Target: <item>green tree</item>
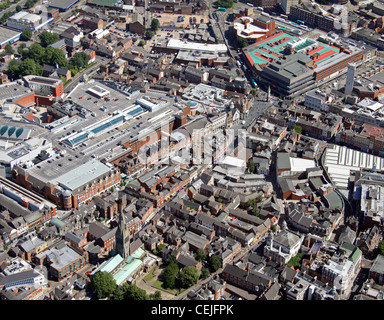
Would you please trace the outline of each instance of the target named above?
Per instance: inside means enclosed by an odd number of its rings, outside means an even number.
[[[13,54],[14,52],[13,48],[12,48],[11,44],[7,43],[4,48],[6,53],[9,54]]]
[[[166,267],[167,266],[172,263],[178,264],[177,263],[176,256],[173,254],[171,254],[165,262]]]
[[[222,264],[221,258],[216,255],[212,255],[209,260],[209,267],[211,271],[211,272],[215,272],[221,268]]]
[[[223,7],[229,9],[227,8],[232,8],[234,4],[234,1],[232,0],[219,0],[214,3],[214,4],[219,7]]]
[[[110,297],[115,291],[117,287],[116,282],[113,277],[111,273],[107,272],[103,271],[105,272],[99,272],[94,275],[91,280],[91,287],[97,298],[102,299],[108,297]]]
[[[43,58],[45,55],[45,50],[41,45],[37,43],[32,43],[28,49],[27,56],[27,57],[37,62],[40,62]]]
[[[277,227],[275,226],[277,225],[271,225],[271,230],[274,232],[276,232]]]
[[[150,39],[154,36],[154,32],[150,30],[147,30],[145,34],[145,37],[148,39]]]
[[[17,49],[18,54],[22,55],[20,56],[24,56],[26,55],[28,51],[24,48],[26,48],[26,44],[24,43],[20,43],[19,47]]]
[[[19,76],[20,78],[26,75],[37,75],[41,76],[43,71],[43,70],[42,66],[38,63],[36,63],[33,59],[27,58],[24,60],[23,60],[19,67]]]
[[[22,11],[22,7],[19,5],[16,6],[16,11],[18,12]]]
[[[294,125],[296,126],[293,126],[293,130],[300,134],[302,133],[302,127],[298,125]]]
[[[256,204],[256,200],[254,197],[253,199],[249,199],[248,202],[249,207],[254,207]]]
[[[138,287],[137,285],[125,283],[124,286],[124,300],[149,300],[149,298],[145,290]]]
[[[8,65],[8,69],[6,72],[9,78],[14,80],[19,78],[21,61],[13,59],[13,60],[10,61]]]
[[[74,67],[79,69],[83,68],[88,65],[89,59],[90,58],[89,55],[84,52],[76,52],[70,60],[70,65]]]
[[[76,68],[71,68],[70,71],[71,71],[71,75],[72,77],[76,75],[77,74],[79,70]]]
[[[201,269],[201,279],[203,279],[203,280],[209,277],[210,273],[209,269],[204,267]]]
[[[144,46],[146,42],[145,43],[145,39],[144,41],[143,39],[139,41],[139,46]]]
[[[175,288],[176,284],[176,278],[179,271],[179,268],[177,263],[171,262],[165,269],[163,273],[163,278],[165,287],[172,289]]]
[[[196,251],[196,252],[194,256],[195,259],[200,262],[205,261],[207,256],[206,251],[200,248]]]
[[[45,49],[42,61],[47,64],[54,66],[58,65],[61,68],[65,68],[69,65],[64,52],[57,48],[49,47]]]
[[[25,8],[28,9],[32,8],[34,6],[35,2],[32,0],[27,0],[27,2],[25,4]]]
[[[295,269],[300,268],[301,268],[301,265],[304,255],[305,254],[299,253],[297,255],[291,258],[287,264],[287,267],[292,267],[292,265]]]
[[[376,249],[377,254],[379,254],[384,255],[384,240],[382,241],[381,241]]]
[[[7,8],[11,6],[12,3],[8,0],[7,1],[1,4],[0,5],[0,9],[2,10]]]
[[[24,41],[28,41],[29,40],[32,38],[32,31],[30,29],[27,29],[23,30],[20,36],[20,40]]]
[[[49,46],[49,45],[54,43],[58,41],[60,38],[57,34],[44,30],[39,34],[39,38],[42,46],[45,47]]]
[[[154,249],[151,251],[156,255],[158,255],[166,246],[165,244],[161,244],[159,245]]]
[[[162,300],[161,292],[157,290],[158,291],[156,291],[152,294],[149,295],[149,299],[152,300]]]
[[[152,19],[151,24],[150,26],[152,31],[157,31],[160,27],[160,23],[158,19]]]
[[[237,42],[239,47],[242,48],[247,47],[249,44],[247,40],[243,38],[238,38],[238,41]]]
[[[255,96],[256,94],[256,90],[255,89],[251,89],[250,92],[251,95]]]
[[[15,13],[17,12],[15,11],[9,11],[11,12],[7,12],[2,15],[0,19],[0,23],[5,23],[7,19]]]
[[[251,210],[251,214],[254,216],[258,216],[259,214],[259,210],[256,208],[255,208]]]
[[[112,300],[124,300],[124,296],[125,292],[123,286],[117,286],[116,290],[113,293]]]
[[[193,266],[188,266],[183,268],[181,272],[179,274],[177,279],[180,286],[180,287],[184,288],[188,288],[196,284],[200,276],[197,268]]]
[[[250,159],[247,163],[248,172],[252,174],[255,172],[256,167],[253,160],[254,159]]]

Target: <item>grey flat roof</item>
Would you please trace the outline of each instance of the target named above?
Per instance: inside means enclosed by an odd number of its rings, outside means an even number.
[[[81,257],[77,252],[68,246],[66,244],[66,246],[60,249],[52,249],[48,251],[48,258],[53,262],[51,266],[52,267],[58,270],[59,270],[68,265],[76,260]]]
[[[21,31],[8,28],[0,26],[0,44],[19,34],[21,34]]]
[[[50,4],[48,5],[51,7],[63,9],[67,9],[71,6],[77,2],[79,1],[77,0],[52,0]]]
[[[96,160],[91,160],[78,167],[77,167],[55,179],[61,186],[67,189],[73,190],[94,179],[104,174],[105,174],[111,170],[108,166]]]
[[[0,85],[0,100],[12,99],[10,100],[12,100],[25,95],[33,93],[32,92],[32,90],[22,84],[20,84],[16,82],[11,82],[4,84]],[[3,42],[2,37],[4,37],[2,28],[0,26],[0,44]]]

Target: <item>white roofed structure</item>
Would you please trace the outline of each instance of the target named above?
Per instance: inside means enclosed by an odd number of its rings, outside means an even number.
[[[324,164],[329,176],[336,188],[347,189],[351,171],[359,171],[362,169],[367,169],[384,170],[384,158],[348,148],[344,146],[332,145],[326,149],[324,160]]]
[[[185,41],[177,39],[170,39],[167,44],[167,48],[171,49],[188,50],[194,51],[209,52],[213,52],[217,53],[222,52],[227,52],[227,48],[225,44],[214,44],[200,43]]]

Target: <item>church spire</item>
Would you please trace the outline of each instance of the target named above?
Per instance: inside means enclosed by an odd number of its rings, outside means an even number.
[[[117,232],[116,233],[116,250],[118,254],[120,254],[125,260],[130,254],[130,235],[128,230],[127,230],[124,211],[120,213],[120,214]]]

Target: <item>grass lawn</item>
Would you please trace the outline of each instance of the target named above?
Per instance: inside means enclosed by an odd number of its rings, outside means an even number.
[[[144,278],[144,281],[147,282],[153,279],[154,277],[154,272],[156,268],[155,266],[154,268],[152,268],[148,275]]]
[[[302,261],[304,256],[304,254],[300,253],[299,252],[296,256],[292,257],[288,263],[287,262],[287,267],[289,267],[293,266],[295,268],[300,268],[301,266]]]
[[[166,291],[172,294],[176,294],[177,292],[177,290],[176,289],[172,289],[166,288],[165,287],[163,282],[159,280],[156,280],[152,285],[152,286]]]

